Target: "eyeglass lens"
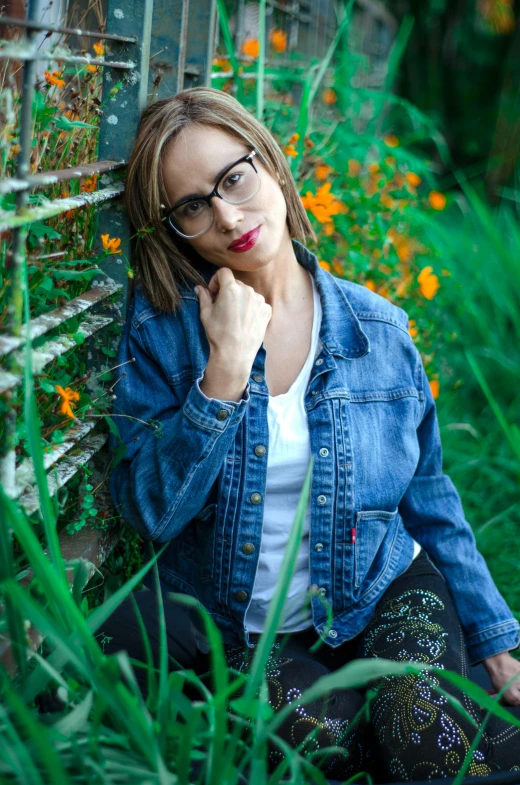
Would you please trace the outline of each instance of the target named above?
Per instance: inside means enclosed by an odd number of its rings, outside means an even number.
[[[236,204],[246,201],[254,196],[260,188],[260,177],[248,160],[237,164],[224,175],[218,184],[218,191],[225,201]],[[170,213],[169,219],[173,227],[183,234],[189,236],[194,236],[208,229],[213,220],[213,199],[209,205],[206,201],[194,199],[180,206]]]

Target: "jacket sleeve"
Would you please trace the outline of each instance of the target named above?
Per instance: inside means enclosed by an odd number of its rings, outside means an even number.
[[[133,326],[130,310],[118,352],[119,378],[114,388],[115,398],[112,414],[126,449],[123,459],[114,466],[110,478],[110,491],[116,507],[125,520],[145,538],[163,543],[175,538],[202,509],[233,441],[250,399],[249,382],[239,402],[208,398],[200,389],[201,376],[194,381],[184,400],[178,400],[173,386],[169,384],[160,366],[147,350],[140,329]],[[109,445],[113,456],[119,441],[111,434]]]
[[[470,661],[472,665],[490,656],[517,648],[520,642],[520,625],[496,587],[483,556],[477,549],[475,536],[465,517],[460,497],[450,477],[442,473],[442,447],[435,403],[419,351],[414,347],[416,359],[416,378],[424,397],[424,405],[417,431],[420,448],[420,457],[415,473],[399,505],[399,510],[406,528],[425,550],[444,577],[451,594],[465,635]]]

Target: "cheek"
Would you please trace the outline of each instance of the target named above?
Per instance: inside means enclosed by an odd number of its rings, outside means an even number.
[[[268,221],[274,225],[278,225],[282,226],[286,223],[287,209],[285,198],[279,188],[273,187],[272,189],[266,190],[266,192],[262,199],[261,210]]]

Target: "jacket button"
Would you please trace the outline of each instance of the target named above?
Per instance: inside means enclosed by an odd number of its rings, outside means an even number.
[[[259,457],[263,457],[266,453],[266,447],[263,445],[257,445],[254,450],[255,454]]]
[[[250,542],[246,542],[242,547],[242,552],[245,554],[249,555],[255,552],[255,548],[254,544]]]
[[[332,629],[330,631],[329,629],[328,635],[332,638],[336,638],[338,633],[337,632],[336,630]]]
[[[229,412],[225,409],[222,409],[217,412],[216,416],[218,420],[224,420],[229,416]]]
[[[253,380],[260,383],[261,382],[264,380],[264,376],[258,373],[253,373],[252,376]]]
[[[260,493],[256,492],[250,496],[250,499],[251,503],[256,505],[260,504],[262,500],[262,496]]]
[[[327,595],[326,594],[326,588],[322,587],[320,588],[319,589],[319,594],[323,596]]]
[[[329,453],[329,450],[326,448],[324,447],[320,449],[319,453],[321,457],[327,457]]]
[[[325,504],[327,500],[327,497],[324,495],[319,495],[317,498],[318,504]]]
[[[311,395],[315,396],[316,395],[319,393],[315,390],[314,389],[311,393]]]
[[[323,545],[322,543],[318,543],[315,545],[315,549],[317,552],[321,552],[322,551],[324,546]]]
[[[248,597],[248,595],[246,591],[242,590],[238,590],[235,594],[235,599],[239,602],[243,602],[247,601]]]
[[[318,366],[321,366],[319,365],[323,364],[323,359],[318,359],[315,364]]]

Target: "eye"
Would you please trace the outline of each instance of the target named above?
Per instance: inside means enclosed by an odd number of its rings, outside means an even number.
[[[201,210],[204,203],[199,201],[192,201],[183,206],[182,211],[182,215],[186,217],[192,217],[198,213]]]
[[[243,177],[243,173],[234,171],[226,177],[223,182],[223,186],[227,189],[227,188],[231,188],[239,184]]]

